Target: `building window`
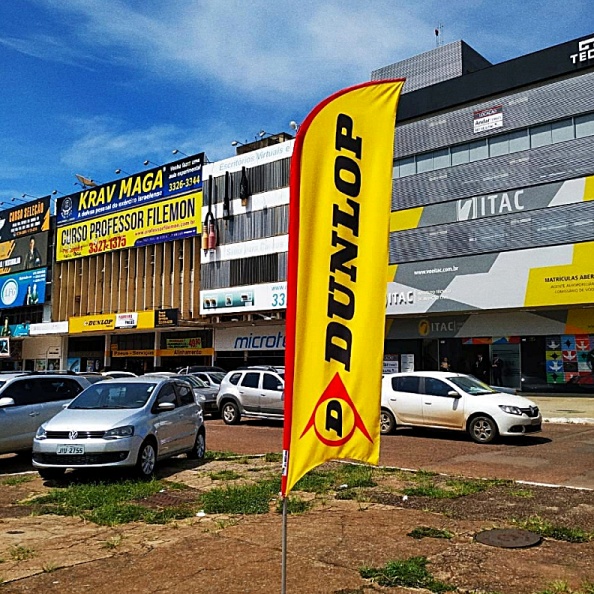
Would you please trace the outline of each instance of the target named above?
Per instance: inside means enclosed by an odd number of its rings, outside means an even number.
[[[594,113],[514,131],[479,140],[400,159],[394,162],[393,171],[393,179],[464,164],[493,157],[501,156],[587,136],[594,136]]]
[[[536,148],[552,144],[552,137],[551,124],[544,124],[546,125],[537,126],[531,129],[530,130],[530,144],[531,148]]]
[[[462,146],[452,147],[451,151],[452,159],[452,166],[468,163],[469,161],[469,149],[468,145],[460,145]]]
[[[426,153],[417,157],[416,164],[416,172],[421,173],[431,171],[433,170],[433,153]]]
[[[488,148],[486,138],[469,144],[469,156],[470,162],[472,162],[488,158]]]
[[[509,135],[505,134],[498,137],[492,138],[489,143],[489,156],[494,157],[509,154]]]
[[[594,114],[586,114],[588,115],[580,116],[575,118],[575,127],[576,137],[579,138],[594,135]]]
[[[529,149],[529,140],[528,129],[511,132],[507,135],[509,138],[509,152],[512,153],[523,151]]]
[[[552,127],[552,142],[554,143],[561,142],[569,140],[573,140],[575,137],[573,120],[570,118],[550,124]]]
[[[450,167],[451,163],[450,154],[449,149],[444,149],[442,150],[438,150],[433,153],[433,166],[434,170],[442,169],[445,168]]]

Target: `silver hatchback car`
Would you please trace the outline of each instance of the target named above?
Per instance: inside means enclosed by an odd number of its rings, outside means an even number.
[[[83,377],[74,374],[22,372],[0,374],[0,454],[16,452],[31,452],[34,435],[39,426],[52,417],[91,383]]]
[[[69,468],[91,468],[132,467],[140,477],[147,478],[153,475],[157,461],[185,452],[189,457],[199,459],[204,458],[206,445],[202,408],[195,400],[191,386],[186,381],[164,377],[139,377],[122,380],[114,379],[95,383],[83,392],[58,414],[40,427],[33,442],[33,464],[43,478],[58,478]]]

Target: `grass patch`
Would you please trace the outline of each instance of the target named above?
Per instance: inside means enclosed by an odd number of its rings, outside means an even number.
[[[12,545],[8,550],[9,555],[13,561],[23,561],[29,559],[35,555],[34,551],[27,547],[20,545]]]
[[[448,531],[429,527],[422,526],[415,528],[410,532],[406,535],[416,539],[421,539],[426,537],[431,538],[445,539],[449,539],[453,538],[454,534]]]
[[[435,593],[442,593],[455,590],[456,586],[451,586],[434,578],[427,569],[427,558],[418,556],[403,560],[395,560],[387,562],[384,566],[379,568],[363,567],[359,571],[362,578],[371,580],[379,585],[387,587],[393,587],[424,588]]]
[[[193,507],[187,506],[170,507],[160,510],[150,509],[134,502],[139,501],[157,493],[166,490],[186,488],[184,485],[157,480],[149,481],[127,481],[111,483],[88,483],[72,484],[60,489],[53,489],[48,493],[24,503],[33,506],[37,513],[80,517],[98,524],[111,526],[136,521],[143,521],[147,523],[165,523],[175,519],[181,519],[192,516],[194,512]]]
[[[403,493],[410,496],[422,496],[437,499],[451,499],[483,492],[493,487],[506,483],[508,481],[472,479],[468,479],[459,477],[446,479],[442,484],[439,485],[435,475],[430,475],[426,474],[416,479],[419,484],[413,487],[408,487],[403,489]]]
[[[594,594],[594,582],[584,582],[578,590],[571,589],[566,581],[556,581],[543,590],[539,591],[534,594]]]
[[[227,461],[240,459],[246,457],[232,452],[226,451],[207,450],[205,454],[204,461]]]
[[[373,474],[374,470],[370,467],[361,465],[343,464],[337,464],[332,466],[324,468],[312,470],[302,477],[296,484],[294,489],[297,490],[321,494],[341,488],[373,487],[377,485],[373,478]]]
[[[261,514],[269,512],[270,500],[277,495],[280,490],[280,479],[272,479],[258,482],[254,484],[237,486],[229,486],[222,488],[216,488],[203,494],[201,498],[201,506],[206,513],[213,514],[221,513],[234,514]]]
[[[6,478],[0,481],[0,485],[12,486],[16,486],[22,484],[27,483],[34,480],[34,476],[30,475],[20,475]]]
[[[264,460],[269,463],[280,463],[282,460],[282,453],[272,452],[264,454]]]
[[[304,513],[308,511],[312,508],[312,501],[306,501],[298,497],[289,496],[287,499],[287,514],[300,514]],[[278,500],[276,509],[277,513],[282,513],[283,507],[283,503],[282,498]]]
[[[209,475],[212,481],[218,480],[222,481],[233,480],[241,478],[243,476],[238,473],[232,470],[223,470],[219,472],[214,472]]]
[[[123,540],[123,539],[122,535],[115,535],[107,540],[103,543],[102,548],[109,550],[113,550],[120,546]]]
[[[538,516],[532,516],[524,520],[513,520],[513,523],[524,529],[534,532],[542,536],[557,540],[575,543],[582,543],[591,541],[594,537],[594,533],[587,532],[579,528],[574,528],[555,525],[548,521]]]

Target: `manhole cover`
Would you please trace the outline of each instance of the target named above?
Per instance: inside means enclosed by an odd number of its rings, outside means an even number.
[[[490,546],[494,546],[502,548],[524,548],[534,546],[541,543],[541,536],[530,531],[518,529],[494,529],[478,533],[475,537],[476,541]]]

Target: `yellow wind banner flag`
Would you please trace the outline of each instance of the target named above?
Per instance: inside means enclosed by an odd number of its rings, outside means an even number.
[[[285,498],[297,481],[312,468],[330,459],[349,458],[377,464],[379,459],[379,412],[385,320],[386,278],[392,179],[394,130],[397,104],[404,80],[369,82],[338,92],[319,104],[308,116],[298,132],[291,163],[287,322],[286,327],[285,416],[283,443],[282,494]]]

